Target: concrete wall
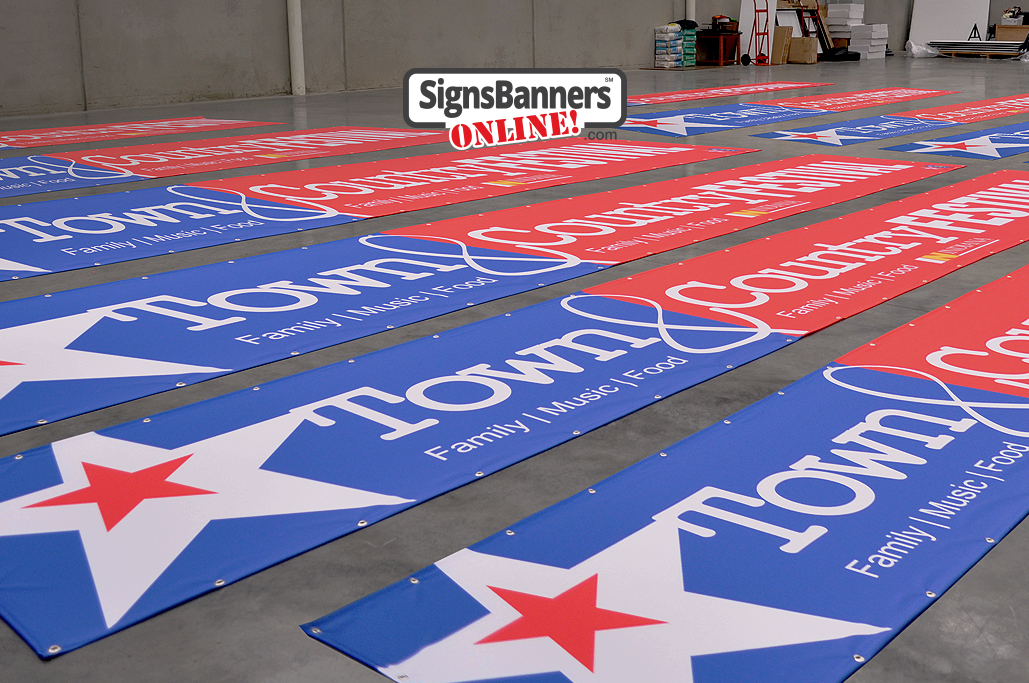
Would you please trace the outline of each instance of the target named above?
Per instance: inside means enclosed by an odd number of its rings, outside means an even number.
[[[89,109],[144,105],[199,99],[225,98],[282,93],[290,86],[285,2],[278,0],[79,0],[84,86]]]
[[[913,0],[866,0],[865,7],[865,24],[879,24],[884,23],[889,25],[889,36],[888,47],[896,54],[900,54],[904,49],[908,36],[913,5]]]
[[[285,0],[0,0],[0,115],[67,111],[288,93],[291,89]],[[646,66],[652,63],[652,27],[685,16],[684,0],[302,0],[307,90],[313,92],[399,86],[406,70],[416,67],[527,67]],[[891,49],[903,49],[913,0],[867,0],[866,21],[891,24]],[[738,17],[741,0],[696,0],[698,22],[706,25],[716,13]]]
[[[0,0],[0,111],[0,115],[36,112],[81,110],[84,104],[80,60],[76,0]]]
[[[533,50],[532,12],[533,0],[436,0],[430,3],[413,0],[343,0],[344,25],[346,49],[347,89],[399,86],[407,69],[419,67],[531,67]]]

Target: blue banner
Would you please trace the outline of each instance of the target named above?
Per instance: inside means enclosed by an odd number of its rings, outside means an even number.
[[[829,146],[845,146],[875,140],[931,131],[956,125],[951,123],[896,116],[876,116],[839,123],[830,123],[801,128],[757,134],[752,136],[776,140],[782,140]]]
[[[902,151],[974,159],[995,159],[1017,155],[1029,151],[1029,123],[1022,122],[1003,126],[885,148],[892,151]]]
[[[0,359],[6,366],[0,374],[0,433],[8,433],[322,348],[606,268],[566,255],[526,256],[430,240],[375,234],[362,237],[130,280],[1,303]]]
[[[665,111],[629,117],[620,128],[675,137],[681,137],[762,125],[821,115],[829,112],[752,103],[724,105],[683,110]]]
[[[524,683],[563,681],[760,681],[764,683],[836,683],[847,678],[956,581],[1029,513],[1029,385],[988,391],[951,383],[895,359],[907,349],[908,326],[873,343],[901,336],[870,364],[835,363],[575,496],[352,605],[302,627],[310,634],[397,681],[518,681]],[[1016,353],[1010,342],[1029,331],[993,327],[987,352],[956,349],[946,343],[971,320],[940,308],[932,325],[916,320],[912,334],[933,338],[928,366],[956,367],[955,354],[990,356],[994,366]],[[1003,300],[972,292],[976,309],[999,310],[998,303],[1025,299],[1026,276],[1019,285],[1000,279]]]
[[[125,261],[300,230],[337,225],[362,219],[328,209],[315,209],[266,200],[258,200],[232,193],[184,185],[174,186],[0,207],[0,275],[11,279]]]
[[[601,297],[571,298],[542,304],[354,359],[101,431],[77,436],[0,461],[0,614],[43,658],[69,651],[185,601],[495,471],[789,343],[790,338],[669,312],[655,322],[653,308]],[[676,334],[670,345],[654,334],[658,329]]]
[[[11,157],[0,159],[0,199],[51,191],[89,187],[142,180],[147,179],[125,171],[105,169],[59,158],[40,155],[21,157]]]

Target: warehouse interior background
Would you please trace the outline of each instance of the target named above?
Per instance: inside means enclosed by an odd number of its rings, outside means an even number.
[[[150,0],[3,0],[0,4],[0,62],[7,65],[0,77],[0,116],[90,110],[204,100],[276,95],[292,92],[287,8],[282,0],[184,0],[167,4]],[[642,67],[653,63],[653,26],[686,16],[682,0],[444,0],[428,3],[411,0],[301,0],[303,57],[307,93],[398,87],[411,64],[469,68]],[[914,0],[866,0],[865,23],[890,25],[890,48],[897,54],[904,48]],[[715,15],[738,16],[741,5],[733,0],[696,0],[696,15],[702,24]],[[991,0],[991,23],[1007,7],[1006,0]]]
[[[629,95],[784,80],[832,83],[832,87],[663,105],[638,110],[648,112],[892,86],[961,91],[916,103],[892,103],[866,113],[829,113],[816,122],[844,122],[859,117],[1029,93],[1029,65],[1018,60],[912,59],[903,54],[914,0],[865,0],[865,22],[889,24],[889,47],[896,55],[874,62],[732,67],[663,72],[644,68],[654,65],[654,26],[685,17],[682,0],[301,0],[302,36],[295,38],[291,64],[290,20],[286,0],[0,0],[0,131],[195,116],[275,122],[277,131],[335,126],[406,128],[401,114],[402,76],[411,68],[620,68],[627,72]],[[358,600],[633,465],[670,444],[720,421],[869,341],[1029,264],[1028,243],[962,268],[767,356],[665,399],[583,436],[81,648],[45,662],[0,621],[0,681],[4,683],[381,683],[386,678],[310,638],[297,626]],[[91,431],[143,418],[500,315],[588,287],[828,220],[1003,170],[1025,171],[1024,156],[993,160],[920,157],[965,168],[350,342],[1,437],[0,459]],[[1029,523],[1022,522],[976,566],[849,680],[850,683],[1029,683]],[[661,141],[759,150],[743,156],[659,169],[0,284],[0,303],[276,252],[430,222],[607,191],[814,153],[896,160],[913,157],[883,150],[880,141],[833,149],[751,137],[754,134],[794,126],[771,125]],[[446,143],[200,174],[189,181],[398,159],[454,150]],[[696,18],[703,26],[715,14],[738,16],[739,0],[696,0]],[[0,200],[0,206],[120,191],[117,186]],[[216,140],[218,136],[261,131],[175,134],[159,141]],[[618,130],[618,140],[654,142],[656,136]],[[991,24],[1012,0],[990,0]],[[297,83],[296,44],[302,44],[304,83]],[[971,132],[992,124],[963,124],[940,134]],[[168,179],[143,180],[130,188],[166,187]],[[120,147],[136,141],[110,141],[73,149]]]

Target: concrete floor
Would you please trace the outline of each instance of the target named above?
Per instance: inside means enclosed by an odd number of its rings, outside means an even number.
[[[768,395],[852,349],[952,299],[1029,263],[1028,244],[996,255],[815,334],[795,344],[505,470],[49,662],[40,661],[12,630],[0,621],[0,681],[19,683],[229,683],[378,683],[387,679],[305,636],[296,626],[359,599],[582,489]],[[849,680],[853,683],[1029,683],[1029,522],[1018,527],[954,587]],[[672,262],[853,212],[1002,169],[1027,169],[1025,155],[997,161],[968,161],[965,169],[620,266],[603,272],[276,363],[0,438],[0,458],[62,438],[113,425],[407,341]],[[751,155],[548,189],[114,265],[0,284],[1,301],[328,241],[403,226],[812,153],[911,160],[911,155],[878,150],[887,143],[870,142],[837,150],[750,137],[775,125],[689,138],[696,144],[761,148]],[[632,71],[627,74],[630,94],[777,80],[832,82],[834,87],[634,109],[640,112],[892,86],[958,90],[960,94],[795,122],[797,127],[1025,92],[1029,66],[1016,61],[914,60],[898,56],[875,62],[698,69],[684,72]],[[400,89],[185,104],[0,120],[0,130],[192,116],[281,121],[282,127],[225,132],[231,134],[339,125],[403,127]],[[262,172],[446,152],[446,144],[263,167]],[[1013,117],[917,137],[935,137],[1016,122]],[[160,180],[80,192],[88,194],[167,184]],[[191,177],[197,179],[247,175],[242,169]],[[113,147],[131,143],[115,141],[56,149]],[[620,139],[671,140],[619,131]],[[194,134],[161,139],[191,140],[209,136]],[[41,200],[70,195],[71,190],[35,198]]]

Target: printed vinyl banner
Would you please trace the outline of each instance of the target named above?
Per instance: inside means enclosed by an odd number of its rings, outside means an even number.
[[[680,102],[721,97],[749,95],[759,93],[801,88],[828,86],[834,85],[830,83],[773,82],[760,83],[698,89],[630,96],[627,97],[627,106],[636,106]]]
[[[150,256],[302,230],[542,188],[692,163],[755,151],[673,144],[630,142],[596,142],[570,139],[513,145],[500,152],[464,151],[402,159],[352,164],[110,194],[0,207],[0,274],[13,279],[143,258]]]
[[[959,94],[959,91],[949,91],[894,87],[871,90],[838,93],[770,100],[763,100],[761,104],[772,105],[821,111],[845,112],[865,108],[950,94]]]
[[[764,239],[735,256],[736,248],[547,302],[388,349],[94,433],[74,437],[0,461],[0,613],[44,658],[74,649],[180,603],[521,460],[790,343],[801,333],[850,315],[1023,239],[1029,218],[1029,174],[1008,170],[911,199]],[[958,258],[923,261],[921,255],[948,251]],[[568,597],[573,602],[588,599],[589,583]],[[838,417],[834,403],[820,401],[816,406]],[[435,615],[444,626],[461,610]],[[765,255],[756,272],[751,254],[758,249]],[[763,431],[763,445],[781,443]],[[795,305],[799,291],[812,303]],[[721,467],[726,476],[746,469]],[[986,248],[967,246],[975,238]]]
[[[296,355],[582,275],[596,270],[946,172],[959,166],[813,155],[450,220],[264,255],[0,304],[0,433],[7,433]]]
[[[516,680],[522,683],[656,681],[806,683],[837,683],[847,678],[956,581],[1029,513],[1029,386],[1023,362],[1029,326],[1024,306],[1011,306],[1029,298],[1029,269],[1023,269],[889,334],[763,400],[564,501],[367,598],[303,627],[309,634],[397,680],[424,683]]]
[[[0,131],[0,149],[23,148],[81,143],[149,136],[153,136],[270,125],[280,125],[275,122],[261,122],[234,120],[209,119],[201,117],[187,117],[184,118],[121,123],[93,124],[45,129],[38,129],[15,131]]]
[[[827,123],[814,126],[756,134],[752,137],[782,140],[827,146],[844,146],[918,133],[928,132],[957,125],[952,123],[897,116],[876,116],[839,123]]]
[[[1029,123],[1023,122],[1005,126],[992,128],[885,148],[892,151],[899,151],[977,159],[996,159],[1024,153],[1029,150]]]
[[[696,109],[660,112],[627,118],[622,128],[677,137],[713,132],[720,129],[740,128],[761,125],[833,112],[841,112],[899,102],[956,93],[954,91],[928,90],[905,88],[888,88],[875,90],[829,94]],[[797,131],[759,135],[779,139],[779,135]],[[841,144],[830,136],[828,144]],[[861,120],[848,124],[870,125]],[[798,131],[824,130],[818,127]],[[913,112],[896,116],[913,116]],[[886,122],[876,122],[882,126]]]
[[[894,115],[930,120],[958,123],[972,123],[1021,114],[1029,112],[1029,95],[1018,95],[971,102],[926,109],[903,112]]]
[[[237,168],[442,142],[448,140],[444,133],[400,129],[337,127],[259,135],[237,136],[200,141],[165,143],[0,159],[0,198],[19,196],[51,191],[137,181],[144,179]]]
[[[644,114],[627,118],[621,129],[678,137],[763,125],[819,115],[825,112],[760,104],[732,104],[684,110],[668,111]]]

